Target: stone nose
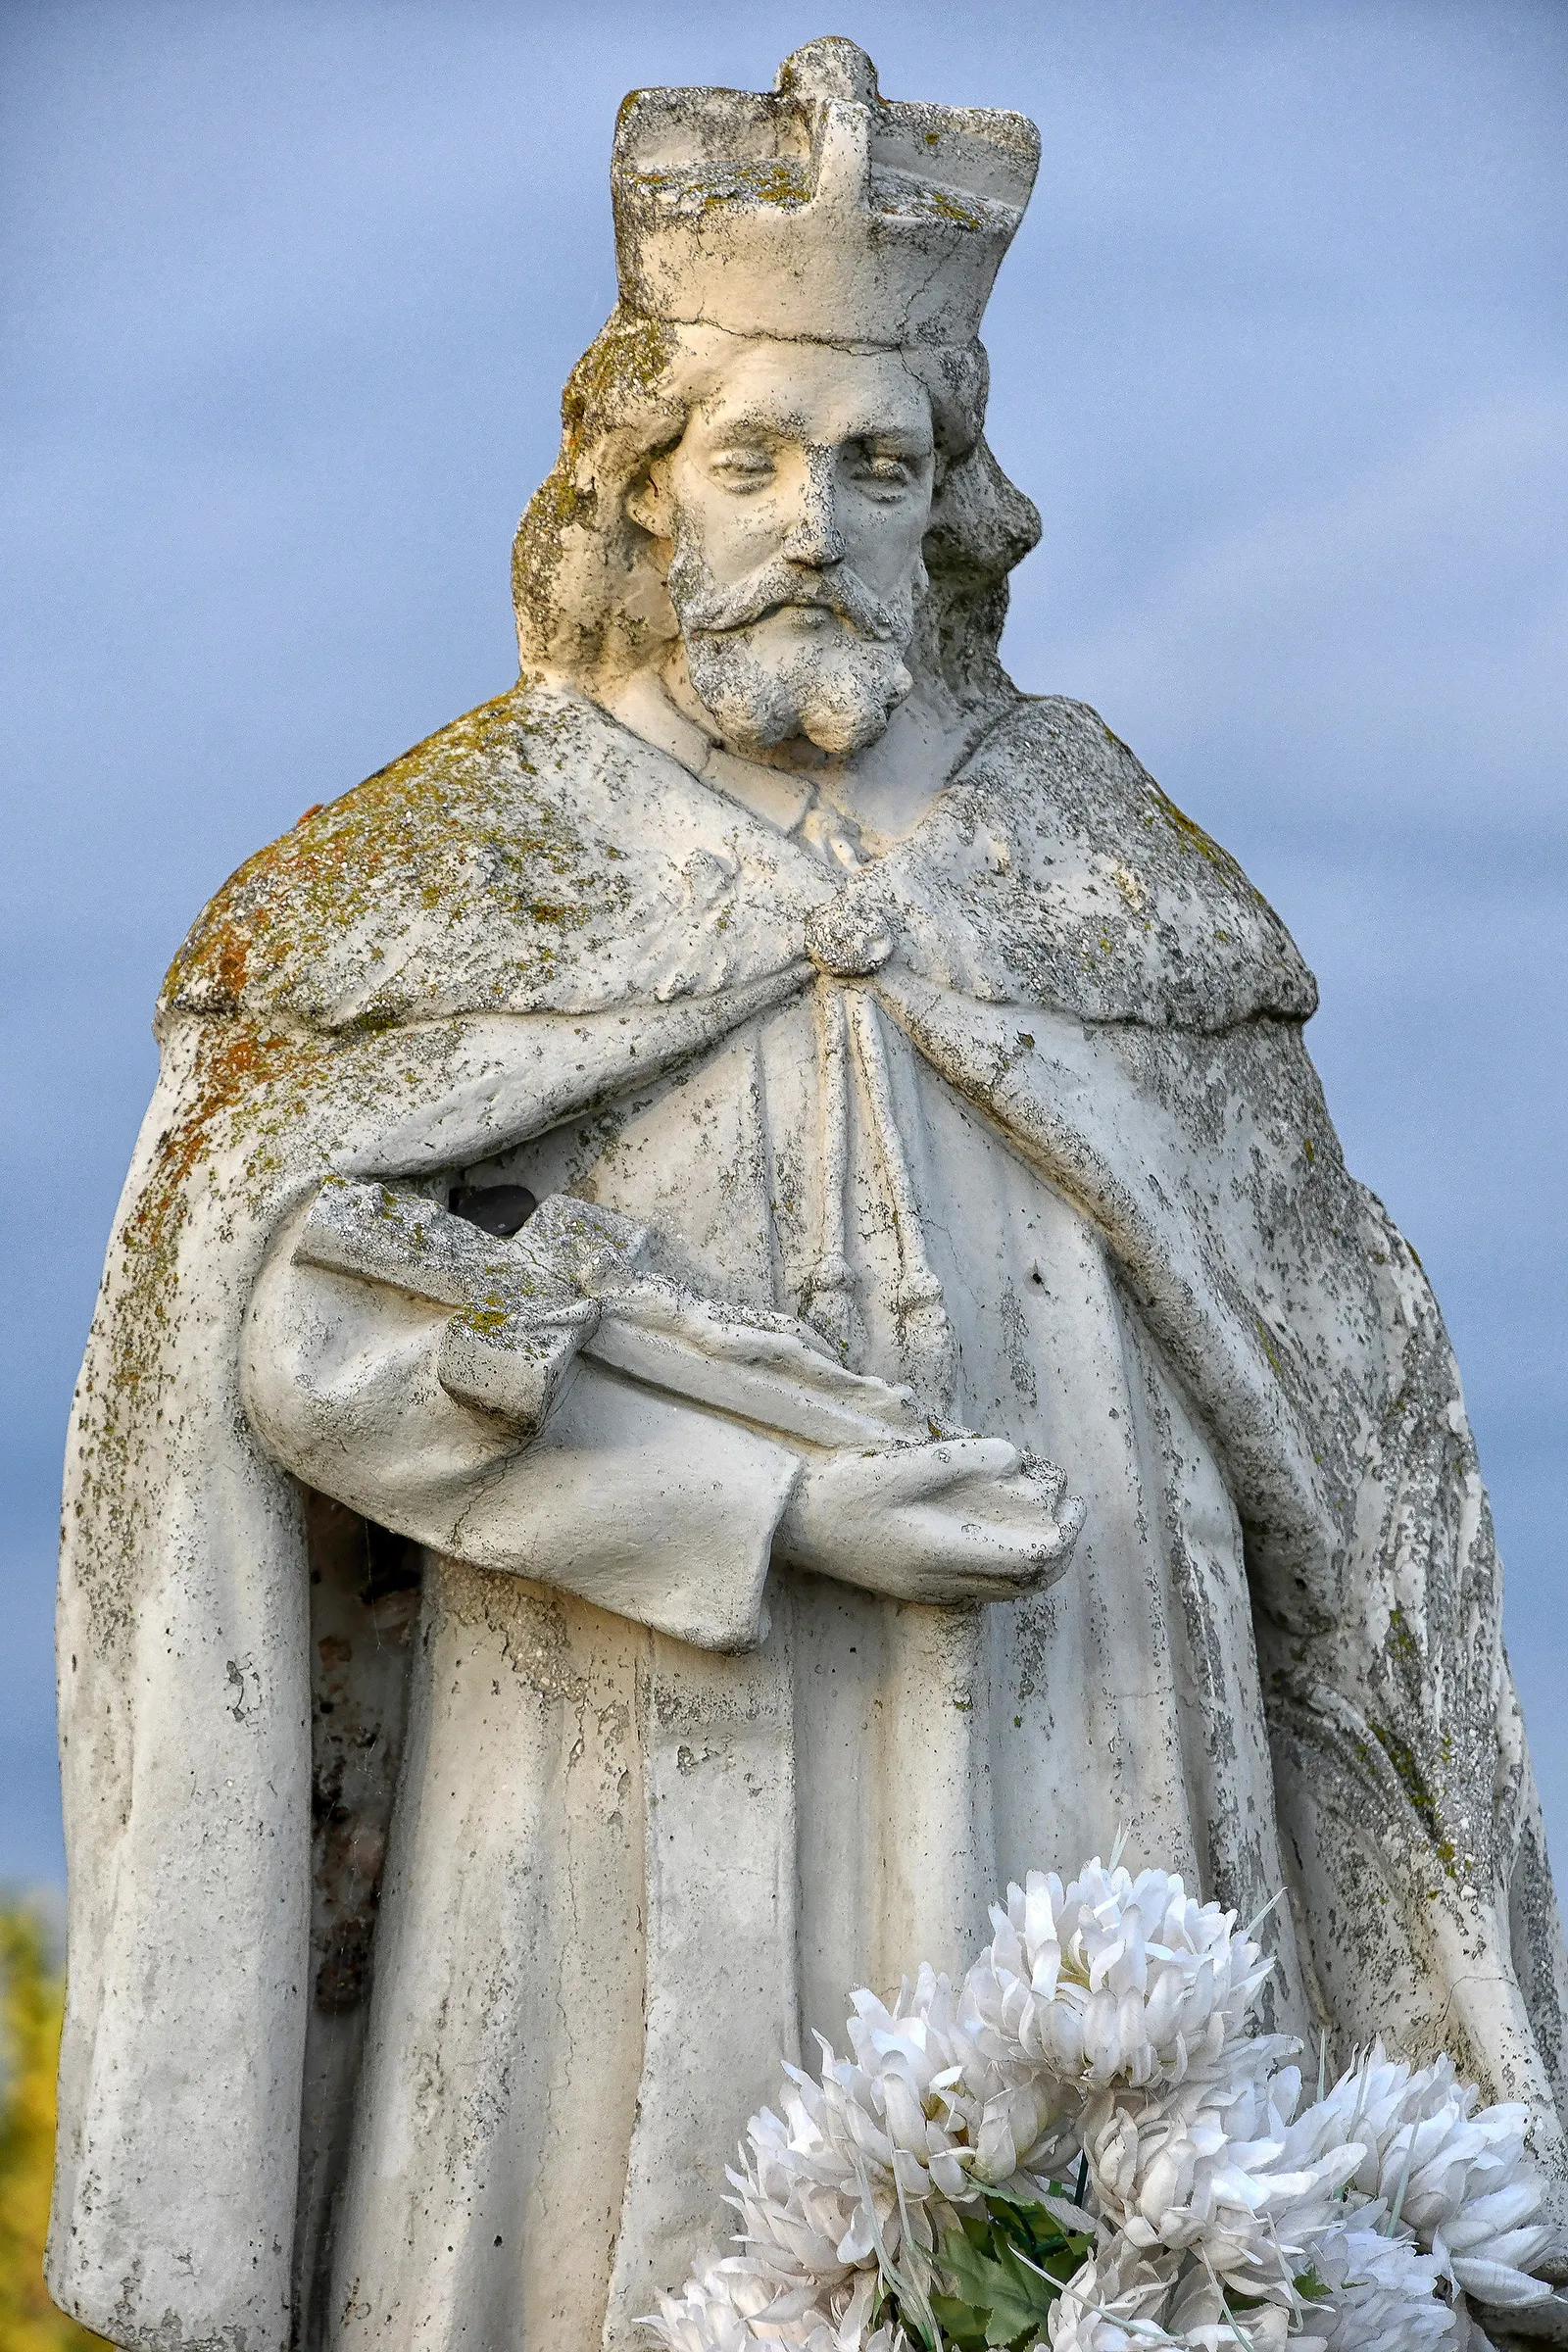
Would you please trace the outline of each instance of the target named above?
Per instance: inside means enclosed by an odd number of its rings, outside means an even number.
[[[811,452],[808,457],[798,513],[781,550],[787,561],[820,569],[841,562],[847,549],[839,526],[831,452]]]

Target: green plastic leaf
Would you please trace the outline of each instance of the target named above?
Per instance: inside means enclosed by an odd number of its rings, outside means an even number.
[[[981,2250],[966,2233],[952,2233],[942,2247],[942,2263],[954,2290],[953,2299],[966,2308],[958,2329],[971,2339],[976,2337],[990,2348],[1036,2340],[1045,2328],[1051,2307],[1058,2295],[1062,2278],[1050,2277],[997,2231],[988,2250]],[[1057,2260],[1067,2251],[1058,2237]]]
[[[1094,2245],[1093,2228],[1074,2230],[1042,2204],[988,2191],[985,2210],[960,2213],[958,2230],[948,2231],[936,2260],[939,2273],[921,2316],[935,2323],[948,2352],[1027,2352],[1045,2336],[1051,2307]]]

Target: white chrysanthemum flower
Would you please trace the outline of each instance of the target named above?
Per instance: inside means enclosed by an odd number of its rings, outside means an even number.
[[[820,2094],[785,2099],[785,2121],[766,2109],[750,2122],[741,2172],[730,2171],[745,2239],[754,2257],[778,2278],[837,2284],[861,2256],[840,2250],[854,2223],[858,2192],[853,2171],[827,2143],[820,2126]]]
[[[1268,2036],[1232,2043],[1221,2065],[1163,2089],[1104,2092],[1090,2101],[1084,2119],[1084,2144],[1099,2208],[1135,2246],[1196,2252],[1206,2274],[1236,2294],[1292,2302],[1291,2279],[1303,2266],[1310,2234],[1336,2217],[1335,2195],[1361,2159],[1359,2148],[1307,2148],[1293,2140],[1291,2121],[1300,2091],[1298,2071],[1277,2062],[1298,2046],[1284,2036]]]
[[[740,2256],[724,2259],[690,2279],[679,2297],[661,2295],[659,2313],[640,2322],[671,2352],[758,2352],[758,2347],[798,2348],[798,2352],[840,2352],[828,2313],[807,2293],[786,2294]]]
[[[924,1968],[891,2010],[867,1990],[857,1993],[850,2028],[854,2058],[839,2059],[825,2042],[819,2082],[793,2069],[782,2119],[767,2110],[752,2121],[740,2172],[731,2172],[745,2241],[754,2260],[778,2278],[835,2285],[854,2270],[885,2260],[907,2261],[922,2283],[950,2205],[972,2205],[984,2189],[1014,2184],[1017,2193],[1033,2193],[1034,2167],[1076,2150],[1076,2137],[1062,2138],[1062,2107],[1076,2102],[1037,2069],[1005,2074],[983,2059],[961,2024],[951,1983]]]
[[[679,2297],[661,2295],[661,2314],[639,2322],[671,2352],[912,2352],[901,2328],[886,2324],[870,2329],[870,2316],[876,2281],[875,2272],[816,2301],[799,2290],[782,2291],[745,2257],[730,2257],[690,2279]]]
[[[1153,2264],[1124,2241],[1113,2246],[1101,2245],[1064,2286],[1051,2309],[1048,2324],[1051,2352],[1158,2352],[1164,2346],[1180,2352],[1180,2341],[1161,2325],[1159,2313],[1170,2295],[1172,2264]]]
[[[690,2278],[679,2296],[661,2294],[659,2312],[641,2318],[638,2324],[670,2352],[748,2352],[748,2346],[756,2341],[726,2293],[710,2291],[711,2272]]]
[[[1527,2110],[1519,2104],[1478,2108],[1479,2091],[1459,2082],[1446,2056],[1419,2071],[1388,2058],[1381,2043],[1299,2119],[1298,2132],[1326,2145],[1331,2135],[1359,2144],[1363,2151],[1350,2185],[1405,2225],[1438,2259],[1441,2277],[1494,2305],[1516,2306],[1543,2300],[1552,2292],[1547,2283],[1527,2274],[1550,2240],[1550,2230],[1537,2221],[1543,2185],[1525,2147]]]
[[[1457,2330],[1456,2313],[1436,2292],[1440,2273],[1433,2257],[1422,2254],[1410,2240],[1357,2224],[1358,2216],[1322,2233],[1313,2249],[1314,2269],[1329,2292],[1328,2305],[1309,2305],[1307,2325],[1327,2352],[1430,2352],[1430,2348],[1453,2343]]]
[[[892,2013],[871,1992],[858,1992],[849,2031],[857,2062],[871,2083],[894,2143],[929,2170],[937,2192],[958,2202],[974,2196],[976,2186],[1000,2186],[1036,2172],[1060,2146],[1063,2117],[1077,2107],[1075,2094],[1039,2067],[999,2067],[986,2057],[960,2014],[960,1996],[949,1982],[923,1967],[912,1988],[906,1984]]]
[[[1272,1965],[1228,1912],[1191,1899],[1180,1877],[1148,1869],[1134,1879],[1123,1867],[1105,1869],[1097,1858],[1064,1889],[1055,1874],[1029,1873],[1025,1886],[1009,1886],[1006,1910],[992,1909],[995,1939],[964,1981],[963,2014],[984,2053],[1000,2064],[1033,2063],[1060,2081],[1093,2086],[1182,2080],[1195,2065],[1213,2063],[1240,2030]]]
[[[777,2278],[837,2286],[853,2273],[885,2260],[911,2259],[920,2278],[937,2233],[928,2209],[941,2198],[974,2201],[970,2173],[980,2160],[978,2140],[986,2125],[985,2100],[960,2086],[970,2051],[956,2031],[953,1987],[926,1968],[891,2012],[870,1993],[859,1992],[850,2030],[857,2058],[840,2060],[825,2042],[819,2082],[791,2068],[783,2120],[766,2110],[750,2124],[740,2171],[730,2173],[750,2257]],[[1005,2097],[1006,2110],[1026,2127],[1039,2105],[1025,2084]]]

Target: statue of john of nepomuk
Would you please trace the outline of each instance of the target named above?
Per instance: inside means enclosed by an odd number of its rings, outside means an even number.
[[[998,1886],[1113,1840],[1250,1917],[1280,1887],[1274,2020],[1342,2055],[1381,2032],[1532,2104],[1538,2153],[1560,2170],[1564,1963],[1537,1799],[1501,1638],[1494,1542],[1452,1358],[1418,1260],[1343,1163],[1301,1038],[1315,986],[1278,917],[1090,709],[1015,689],[997,659],[1008,576],[1040,527],[986,447],[982,309],[1036,174],[1038,135],[1021,116],[884,101],[861,52],[826,39],[786,61],[774,91],[645,90],[621,110],[612,168],[621,302],[566,386],[562,452],[516,537],[519,681],[265,849],[214,898],[175,959],[158,1012],[163,1069],[116,1227],[72,1434],[60,1628],[73,1957],[51,2279],[66,2307],[125,2347],[617,2348],[709,2240],[726,2154],[787,2059],[918,1958],[961,1969]]]

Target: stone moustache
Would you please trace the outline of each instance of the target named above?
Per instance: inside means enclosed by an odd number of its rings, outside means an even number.
[[[998,662],[1007,578],[1040,525],[987,450],[980,313],[1032,186],[1039,140],[1021,116],[884,101],[863,53],[830,38],[787,60],[773,92],[641,91],[622,110],[612,167],[621,303],[566,385],[562,451],[515,542],[519,682],[263,850],[216,896],[173,961],[158,1014],[163,1066],[118,1219],[70,1438],[60,1635],[72,1963],[50,2281],[65,2308],[122,2346],[616,2352],[708,2243],[725,2158],[777,2076],[859,1984],[891,1990],[913,1955],[961,1973],[998,1883],[1125,1838],[1248,1919],[1282,1883],[1272,2021],[1348,2054],[1380,2034],[1531,2106],[1535,2153],[1560,2179],[1564,1960],[1538,1802],[1500,1631],[1499,1567],[1455,1366],[1420,1262],[1344,1163],[1301,1037],[1315,986],[1279,918],[1084,705],[1019,693]]]

